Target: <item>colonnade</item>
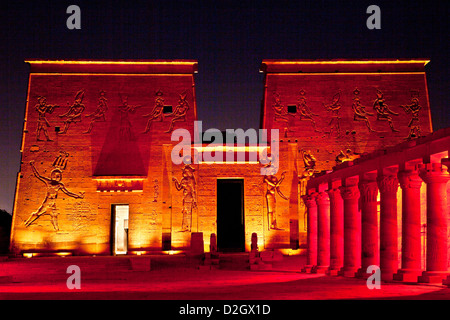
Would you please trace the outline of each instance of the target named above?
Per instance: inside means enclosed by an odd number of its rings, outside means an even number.
[[[368,277],[367,268],[372,265],[379,266],[382,280],[388,281],[395,280],[411,282],[441,282],[449,275],[448,268],[448,222],[447,183],[450,179],[448,168],[449,164],[447,143],[447,150],[440,159],[428,154],[418,161],[403,161],[405,157],[398,157],[394,151],[389,161],[385,161],[389,155],[384,155],[378,159],[371,157],[347,164],[330,172],[312,178],[308,183],[303,199],[307,209],[307,263],[303,271],[350,277]],[[421,228],[421,185],[426,184],[426,257],[422,257]],[[397,212],[397,191],[401,189],[402,212]],[[401,242],[399,243],[398,217],[402,219],[401,230]],[[425,268],[422,270],[422,258],[426,259]],[[401,248],[401,258],[399,262],[399,248]]]

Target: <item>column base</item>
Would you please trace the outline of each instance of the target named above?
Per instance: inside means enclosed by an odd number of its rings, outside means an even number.
[[[395,271],[387,271],[383,272],[381,268],[381,281],[393,281],[394,279],[394,277]]]
[[[447,286],[450,287],[450,275],[448,276],[447,277],[447,278],[442,281],[442,284]]]
[[[447,278],[449,276],[450,272],[448,271],[424,271],[421,276],[418,277],[418,282],[421,283],[437,283],[442,284],[443,280]]]
[[[356,274],[356,277],[359,278],[367,280],[372,274],[373,273],[367,273],[367,268],[362,268],[358,269],[358,270]]]
[[[304,273],[315,273],[315,269],[318,267],[314,265],[305,265],[303,269],[301,271]]]
[[[340,270],[339,275],[345,277],[356,277],[358,270],[357,268],[345,268],[345,267]]]
[[[416,283],[418,282],[418,278],[422,273],[423,271],[419,269],[399,269],[396,274],[393,275],[393,281],[410,282]]]
[[[322,274],[326,274],[328,272],[329,268],[329,266],[317,266],[315,270],[314,269],[314,273]]]
[[[327,272],[326,274],[330,276],[338,276],[340,271],[342,267],[330,267]]]

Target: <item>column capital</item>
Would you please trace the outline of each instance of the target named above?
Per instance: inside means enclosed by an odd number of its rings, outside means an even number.
[[[375,202],[377,201],[378,191],[378,186],[376,181],[372,180],[363,180],[358,184],[359,188],[362,202]]]
[[[314,192],[313,193],[305,195],[302,196],[302,198],[306,206],[306,207],[310,208],[315,207],[317,206],[316,199],[318,195],[318,193]]]
[[[333,201],[337,199],[337,197],[341,198],[341,192],[338,186],[337,188],[333,188],[325,191],[328,193],[328,194],[331,201]]]
[[[420,164],[418,165],[419,171],[419,175],[423,180],[424,182],[429,183],[445,183],[450,179],[450,175],[449,174],[445,168],[441,163],[428,163],[424,164]]]
[[[407,189],[411,188],[416,189],[420,189],[420,188],[422,184],[422,180],[419,176],[419,174],[417,170],[407,170],[403,171],[399,171],[397,177],[398,175],[398,180],[402,189]]]
[[[398,179],[396,175],[379,175],[377,178],[377,182],[380,193],[389,193],[396,194],[398,189],[399,184]]]
[[[328,204],[330,203],[330,199],[328,193],[324,191],[317,193],[316,200],[317,204],[320,205],[324,204]]]
[[[342,198],[345,200],[358,199],[360,195],[359,188],[358,190],[358,185],[354,184],[356,185],[344,186],[339,187],[341,194]]]

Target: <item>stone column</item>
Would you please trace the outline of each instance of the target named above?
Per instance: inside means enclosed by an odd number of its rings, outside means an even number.
[[[316,192],[303,196],[302,197],[304,202],[307,208],[307,263],[302,271],[308,273],[313,272],[317,266],[317,205],[316,201],[317,193]]]
[[[361,236],[362,246],[361,269],[358,276],[365,277],[371,275],[367,273],[367,268],[372,265],[380,266],[379,257],[378,232],[378,222],[377,203],[378,189],[376,179],[371,180],[364,180],[360,181],[359,185],[361,204]]]
[[[317,273],[326,273],[330,265],[330,200],[328,194],[325,192],[319,192],[316,198],[316,202],[318,207],[318,242],[317,269]]]
[[[417,282],[418,276],[422,273],[421,266],[421,213],[420,190],[422,183],[417,170],[407,170],[398,172],[398,178],[402,191],[402,251],[401,268],[394,276],[394,280],[412,282]]]
[[[419,165],[419,174],[427,186],[427,232],[426,271],[418,278],[419,282],[440,282],[449,274],[448,269],[448,218],[447,195],[447,183],[450,177],[446,169],[439,163],[429,163],[427,164]]]
[[[385,281],[391,281],[398,268],[398,239],[397,216],[397,200],[398,180],[396,175],[386,175],[380,174],[377,180],[380,193],[380,263],[381,279]]]
[[[343,200],[341,196],[340,190],[338,188],[334,188],[327,191],[329,195],[330,203],[330,262],[329,275],[337,275],[339,271],[343,266],[344,256],[344,213]]]
[[[341,195],[344,201],[344,264],[340,274],[346,277],[354,277],[361,265],[361,218],[358,209],[359,192],[357,183],[353,185],[341,186]]]

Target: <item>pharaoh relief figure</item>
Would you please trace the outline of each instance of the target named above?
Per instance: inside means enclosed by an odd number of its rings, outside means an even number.
[[[173,112],[166,115],[165,117],[169,117],[173,116],[173,118],[170,123],[169,129],[164,132],[168,133],[172,131],[174,126],[174,123],[177,122],[182,121],[186,121],[186,115],[189,108],[189,105],[186,99],[187,94],[185,90],[179,96],[179,98],[178,103]]]
[[[123,96],[120,94],[119,95],[121,99],[122,103],[123,104],[118,107],[120,114],[119,137],[119,139],[124,141],[128,141],[132,140],[131,125],[131,123],[129,119],[129,113],[134,114],[138,108],[143,107],[140,105],[129,105],[128,102],[128,97],[127,95]]]
[[[340,129],[340,121],[341,117],[339,116],[339,112],[341,108],[341,104],[339,103],[340,97],[341,92],[340,91],[334,95],[331,103],[327,104],[323,103],[324,108],[329,112],[331,112],[331,119],[328,125],[330,126],[329,136],[331,136],[333,132],[333,129],[336,133],[336,135],[338,138],[341,136]]]
[[[267,208],[268,230],[283,230],[278,227],[277,223],[276,200],[277,193],[281,198],[285,200],[289,200],[281,191],[279,187],[285,178],[286,172],[282,172],[280,180],[275,176],[276,168],[268,169],[268,173],[264,177],[263,184],[264,182],[267,186],[265,195]]]
[[[368,116],[373,116],[374,114],[367,111],[366,112],[365,106],[362,105],[359,96],[360,91],[356,87],[352,94],[354,94],[352,108],[354,115],[354,121],[364,121],[366,125],[369,130],[369,132],[376,132],[376,131],[372,129]]]
[[[403,109],[407,114],[411,114],[411,119],[408,125],[410,129],[408,137],[405,138],[405,140],[412,140],[410,139],[421,137],[421,131],[420,124],[419,113],[422,107],[419,103],[419,92],[417,91],[412,91],[412,95],[411,104],[407,105],[403,105],[401,106]]]
[[[108,109],[107,102],[107,100],[105,96],[106,92],[102,90],[101,92],[100,90],[100,95],[97,108],[94,112],[88,115],[86,115],[86,117],[90,117],[92,118],[89,126],[87,130],[88,131],[82,132],[86,134],[90,133],[93,128],[95,122],[105,122],[106,120],[106,116],[105,116]]]
[[[83,112],[85,109],[85,105],[82,103],[84,98],[84,94],[85,94],[84,90],[81,90],[76,93],[74,100],[74,103],[70,106],[68,111],[65,113],[61,115],[59,115],[59,117],[64,118],[64,127],[63,131],[59,132],[59,134],[63,134],[67,133],[68,130],[71,123],[81,122],[81,116]]]
[[[291,114],[287,111],[286,107],[282,104],[281,99],[278,93],[277,92],[273,92],[275,103],[271,106],[274,111],[274,121],[281,122],[285,123],[285,134],[286,136],[287,132],[293,130],[290,130],[289,121],[289,116],[293,116],[293,114]]]
[[[195,169],[189,165],[185,165],[182,174],[182,178],[179,182],[174,176],[172,179],[174,181],[176,189],[183,192],[182,209],[182,221],[181,232],[191,232],[192,218],[193,210],[197,207],[196,184],[194,173]]]
[[[141,133],[146,133],[150,130],[152,122],[154,121],[158,121],[158,120],[162,122],[164,119],[163,114],[164,104],[163,93],[159,90],[158,90],[155,95],[156,95],[155,104],[153,110],[148,114],[142,116],[145,117],[149,117],[148,121],[147,122],[145,130]]]
[[[55,165],[56,168],[51,171],[50,177],[45,177],[38,173],[33,160],[30,163],[34,176],[44,183],[46,186],[46,195],[41,205],[35,212],[31,213],[28,219],[24,223],[26,227],[28,227],[44,214],[50,214],[51,222],[55,231],[59,231],[58,220],[59,210],[56,204],[59,191],[61,191],[68,196],[75,198],[84,198],[84,193],[77,194],[69,191],[61,181],[62,179],[62,168],[66,165],[66,161],[57,158],[54,163],[62,164],[64,166],[62,167]],[[63,153],[58,158],[64,158]]]
[[[307,104],[306,98],[305,96],[306,92],[302,89],[299,93],[299,97],[297,105],[297,112],[299,113],[300,119],[301,120],[306,120],[311,122],[315,131],[318,132],[322,132],[316,128],[316,123],[314,119],[314,117],[319,115],[313,113]]]
[[[36,99],[38,100],[38,104],[36,104],[35,108],[38,113],[37,127],[36,134],[37,138],[35,139],[38,141],[43,141],[40,137],[41,131],[43,131],[47,141],[52,141],[49,136],[47,129],[50,125],[46,117],[46,114],[52,114],[55,109],[61,107],[57,105],[51,105],[47,104],[46,98],[42,96],[40,96]]]
[[[399,132],[399,130],[395,129],[392,120],[391,115],[393,115],[398,116],[399,114],[389,109],[388,105],[385,102],[384,95],[378,88],[376,94],[378,95],[373,104],[373,108],[377,113],[377,120],[384,121],[388,121],[390,127],[393,133],[394,132]]]

